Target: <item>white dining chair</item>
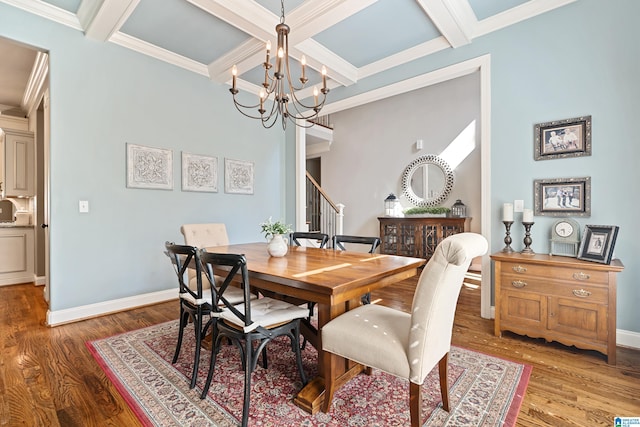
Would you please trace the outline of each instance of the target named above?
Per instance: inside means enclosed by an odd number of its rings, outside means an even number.
[[[376,368],[395,376],[409,380],[409,404],[412,427],[420,426],[421,416],[420,411],[422,399],[421,387],[427,375],[438,363],[443,409],[450,410],[447,377],[448,354],[450,349],[454,317],[458,297],[467,270],[473,258],[487,253],[488,243],[483,236],[473,233],[460,233],[446,238],[438,246],[421,274],[416,288],[410,313],[374,304],[362,305],[339,316],[327,323],[321,330],[325,384],[325,396],[322,408],[324,412],[329,412],[335,390],[334,377],[334,368],[338,363],[336,355],[357,362],[368,368]]]
[[[225,246],[229,244],[229,240],[225,223],[195,223],[191,224],[183,224],[180,229],[184,237],[184,244],[194,246],[201,249],[216,246]],[[192,289],[196,286],[195,271],[191,268],[188,272],[188,279],[189,285]],[[202,281],[205,286],[208,286],[208,281],[203,276]]]

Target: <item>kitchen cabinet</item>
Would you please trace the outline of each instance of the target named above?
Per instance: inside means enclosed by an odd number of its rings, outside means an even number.
[[[35,264],[34,261],[34,230],[32,226],[21,227],[17,226],[0,227],[0,285],[6,285],[31,282],[34,281]]]
[[[471,218],[443,217],[379,217],[380,227],[380,237],[381,241],[380,252],[386,254],[416,257],[430,259],[439,243],[446,237],[466,231]]]
[[[523,335],[597,351],[606,355],[609,364],[616,364],[616,274],[624,269],[620,260],[615,259],[609,264],[600,264],[568,257],[537,254],[531,255],[515,253],[493,253],[495,286],[495,335],[499,336],[506,330]]]
[[[0,129],[0,165],[0,178],[3,197],[31,197],[35,195],[35,161],[34,140],[33,133],[9,129]]]

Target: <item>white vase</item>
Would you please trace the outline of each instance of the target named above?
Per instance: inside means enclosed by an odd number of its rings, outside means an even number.
[[[283,257],[288,251],[288,246],[282,234],[274,234],[267,246],[267,249],[270,255],[274,257]]]

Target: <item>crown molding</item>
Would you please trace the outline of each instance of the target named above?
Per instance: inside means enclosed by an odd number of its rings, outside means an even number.
[[[80,31],[83,30],[79,20],[76,15],[57,7],[43,1],[23,0],[0,0],[2,2],[28,12],[45,18]]]
[[[379,73],[420,58],[446,49],[451,48],[451,44],[442,36],[397,53],[362,67],[359,69],[358,78],[362,79]]]
[[[21,104],[22,109],[30,115],[37,106],[38,101],[41,99],[48,76],[49,65],[48,60],[48,54],[43,52],[38,51],[34,63]]]
[[[209,76],[207,66],[203,64],[154,45],[120,32],[116,32],[109,40],[110,42],[154,58],[207,77]]]
[[[478,22],[475,32],[472,37],[478,37],[518,23],[525,20],[555,9],[567,5],[577,0],[531,0],[523,4]]]

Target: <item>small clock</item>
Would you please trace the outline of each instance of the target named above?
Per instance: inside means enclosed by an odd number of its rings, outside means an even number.
[[[564,256],[577,257],[580,242],[579,231],[579,224],[573,219],[566,218],[558,220],[553,224],[551,231],[551,237],[550,241],[551,247],[550,255],[559,255]]]

